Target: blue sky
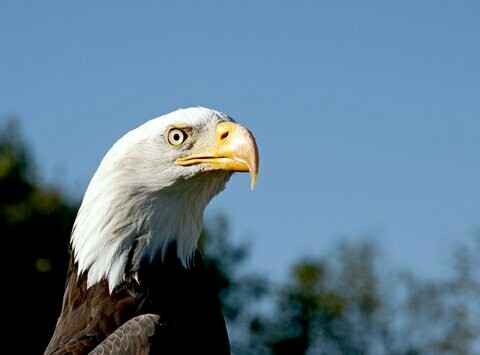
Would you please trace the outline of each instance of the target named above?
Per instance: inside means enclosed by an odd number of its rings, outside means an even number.
[[[234,176],[226,190],[206,209],[207,220],[222,211],[230,219],[233,239],[252,241],[250,267],[280,278],[294,260],[306,255],[324,253],[340,239],[354,240],[372,234],[380,243],[390,265],[405,267],[425,275],[439,275],[453,243],[471,236],[480,225],[480,3],[476,1],[290,1],[203,1],[140,2],[4,1],[0,5],[0,119],[17,114],[45,181],[60,183],[69,193],[80,198],[105,151],[123,134],[147,120],[178,108],[202,105],[223,111],[250,128],[257,138],[261,157],[260,175],[256,189],[250,193],[248,175]]]

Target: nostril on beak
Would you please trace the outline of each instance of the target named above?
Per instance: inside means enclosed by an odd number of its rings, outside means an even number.
[[[228,137],[229,133],[230,132],[226,131],[222,133],[220,138],[222,139],[220,140],[224,140]]]

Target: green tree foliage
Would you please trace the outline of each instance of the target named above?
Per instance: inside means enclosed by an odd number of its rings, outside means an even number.
[[[463,355],[480,353],[480,301],[480,236],[465,244],[459,244],[454,250],[449,276],[439,279],[422,279],[412,273],[387,271],[374,242],[362,240],[350,244],[341,243],[325,256],[319,256],[301,260],[293,266],[289,280],[278,287],[271,301],[274,305],[273,310],[257,317],[257,323],[250,335],[244,353],[279,354],[362,354],[381,355],[454,354]]]
[[[76,204],[65,199],[57,189],[42,187],[36,179],[32,161],[27,149],[20,137],[15,121],[9,121],[0,132],[0,235],[3,254],[0,260],[3,284],[2,290],[4,297],[3,318],[8,321],[8,338],[13,337],[19,332],[27,332],[28,341],[22,345],[22,352],[31,353],[42,353],[49,339],[59,313],[66,272],[68,238],[77,208]]]
[[[285,285],[280,286],[277,293],[275,310],[266,322],[264,335],[265,347],[274,354],[360,354],[377,353],[382,335],[385,330],[381,320],[383,311],[379,280],[376,274],[375,261],[376,249],[372,243],[364,242],[357,244],[342,244],[327,258],[311,258],[299,262],[293,266],[289,282]]]
[[[404,275],[404,292],[406,296],[403,304],[406,314],[410,315],[410,322],[416,326],[405,329],[404,336],[409,338],[419,351],[419,353],[450,354],[480,354],[480,241],[480,234],[465,242],[457,244],[453,249],[449,272],[442,280],[425,280],[410,274]]]

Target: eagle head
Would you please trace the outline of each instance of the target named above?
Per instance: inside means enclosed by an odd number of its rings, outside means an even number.
[[[91,286],[104,279],[108,281],[110,292],[121,282],[127,273],[135,273],[143,262],[151,262],[157,258],[164,259],[167,249],[174,244],[176,248],[176,255],[183,265],[188,268],[196,248],[202,227],[204,210],[209,201],[222,190],[233,172],[250,172],[252,190],[255,184],[258,171],[258,149],[252,134],[225,114],[201,107],[178,110],[151,120],[131,131],[117,141],[105,155],[87,188],[72,231],[71,243],[74,260],[78,265],[78,274],[87,273],[87,287]]]

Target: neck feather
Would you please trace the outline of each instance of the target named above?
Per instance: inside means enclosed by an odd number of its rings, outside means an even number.
[[[78,264],[78,274],[87,272],[87,286],[89,287],[104,279],[108,280],[110,292],[124,279],[126,273],[138,271],[142,262],[152,262],[159,259],[164,261],[168,247],[175,244],[177,255],[184,267],[188,267],[195,252],[202,227],[204,210],[209,201],[224,188],[230,174],[223,172],[211,172],[196,176],[187,180],[180,180],[167,187],[152,189],[140,188],[132,186],[119,186],[110,181],[103,182],[101,186],[92,186],[97,182],[93,180],[86,193],[74,225],[71,241],[75,260]]]

